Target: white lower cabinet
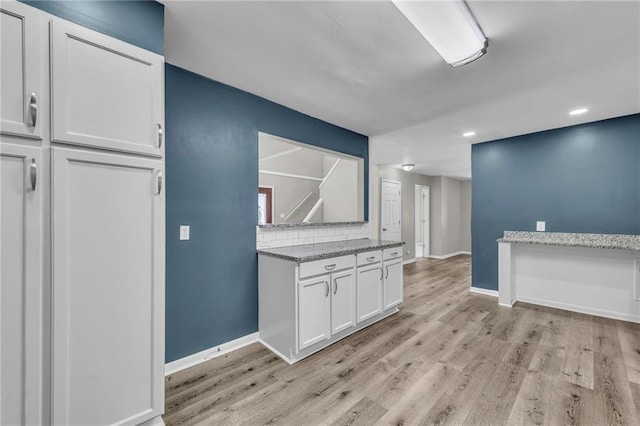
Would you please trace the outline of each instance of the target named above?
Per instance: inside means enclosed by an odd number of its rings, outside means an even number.
[[[398,305],[403,302],[403,271],[402,258],[384,261],[383,268],[384,273],[383,288],[383,301],[384,309],[386,310]]]
[[[54,147],[52,151],[52,249],[53,256],[52,303],[52,423],[62,425],[115,424],[139,424],[162,414],[164,405],[163,379],[164,351],[164,202],[161,177],[163,162],[159,160]]]
[[[331,334],[330,326],[331,308],[329,296],[329,276],[321,276],[314,279],[300,281],[299,285],[298,300],[299,311],[298,322],[298,342],[299,349],[303,349],[321,341],[328,339]]]
[[[383,309],[382,250],[300,263],[294,261],[263,254],[259,254],[259,333],[261,342],[289,363],[293,363],[357,331],[398,311],[397,294],[389,309]],[[393,259],[388,262],[391,267],[398,261],[400,266],[399,282],[402,287],[402,259]],[[360,255],[364,255],[361,266]],[[397,272],[394,268],[393,278]]]
[[[42,150],[38,147],[0,142],[0,274],[0,425],[42,424],[42,355],[42,257],[41,225],[42,219],[42,188],[47,185],[37,171],[42,165]]]

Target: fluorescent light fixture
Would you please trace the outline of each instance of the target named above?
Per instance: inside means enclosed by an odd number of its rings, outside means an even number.
[[[476,132],[474,131],[469,131],[464,133],[463,132],[463,137],[471,137],[476,135]]]
[[[448,63],[454,67],[462,66],[471,62],[482,56],[487,50],[488,42],[466,4],[463,0],[433,1],[421,1],[391,0],[394,4],[409,21],[443,58]]]
[[[584,113],[588,112],[588,109],[586,108],[577,108],[579,109],[571,110],[569,114],[573,116],[576,115],[584,114]]]
[[[413,164],[402,164],[401,168],[402,167],[405,171],[410,171],[416,166]]]

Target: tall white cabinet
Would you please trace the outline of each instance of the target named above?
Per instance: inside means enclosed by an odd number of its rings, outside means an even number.
[[[0,318],[1,341],[0,390],[0,424],[113,425],[161,424],[164,407],[164,188],[163,129],[164,125],[163,60],[161,56],[14,2],[2,2],[2,96],[0,154],[1,215]]]

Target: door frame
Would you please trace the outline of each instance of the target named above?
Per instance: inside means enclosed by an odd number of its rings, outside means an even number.
[[[274,217],[275,195],[275,187],[268,185],[259,185],[258,189],[258,193],[261,193],[261,189],[270,190],[270,193],[265,191],[267,199],[267,204],[271,206],[270,211],[267,211],[266,218],[266,224],[274,224]]]
[[[427,258],[430,256],[430,186],[415,184],[414,193],[414,239],[416,235],[415,229],[417,229],[420,220],[424,220],[422,239],[423,243],[422,257]],[[415,196],[418,189],[419,189],[422,196],[422,217],[418,217],[418,211],[419,201],[415,200]],[[417,259],[417,252],[416,257]]]
[[[383,201],[384,196],[383,185],[385,182],[397,184],[400,186],[400,215],[399,213],[400,241],[402,240],[401,234],[402,236],[402,182],[389,179],[382,178],[380,181],[380,196],[379,201],[380,199],[379,206],[380,215],[379,226],[379,233],[380,239],[383,239],[382,235],[384,223],[382,219],[383,210],[382,205],[383,207]]]

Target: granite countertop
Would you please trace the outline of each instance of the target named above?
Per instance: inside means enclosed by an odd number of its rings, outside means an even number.
[[[299,245],[257,250],[259,254],[266,255],[297,262],[305,262],[327,258],[364,252],[393,247],[400,247],[405,243],[401,242],[377,240],[373,239],[358,239],[314,244]]]
[[[303,227],[308,227],[331,226],[354,225],[363,225],[369,222],[365,221],[346,221],[344,222],[326,222],[328,223],[320,222],[291,223],[267,224],[259,224],[258,227],[261,228],[280,228]]]
[[[551,245],[575,247],[629,250],[636,251],[640,251],[640,235],[608,234],[568,233],[540,232],[514,231],[504,231],[504,236],[496,241],[501,242],[507,242],[528,244]]]

